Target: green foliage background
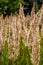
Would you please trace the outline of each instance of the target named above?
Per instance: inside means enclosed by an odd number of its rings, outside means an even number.
[[[39,65],[43,65],[43,38],[41,38],[40,41],[40,60]]]
[[[37,3],[38,4],[40,4],[39,1],[41,0],[0,0],[0,14],[9,15],[12,13],[18,12],[18,11],[20,4],[21,3],[26,6],[31,8],[31,5],[35,2],[37,6],[35,7],[38,7]],[[43,3],[43,0],[40,1]],[[38,9],[36,8],[37,9],[36,11],[36,13]],[[40,8],[40,5],[39,6]],[[29,8],[29,10],[30,10],[30,9]]]

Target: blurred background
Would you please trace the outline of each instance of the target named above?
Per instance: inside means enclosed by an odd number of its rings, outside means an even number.
[[[0,0],[0,15],[3,14],[4,16],[9,15],[12,13],[14,14],[16,11],[18,14],[20,5],[21,2],[24,7],[24,10],[25,16],[28,12],[30,15],[32,7],[35,1],[36,8],[35,6],[36,10],[35,12],[37,13],[38,9],[39,10],[43,3],[43,0]]]

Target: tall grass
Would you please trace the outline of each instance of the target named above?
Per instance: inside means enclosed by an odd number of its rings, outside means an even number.
[[[29,52],[31,52],[29,48],[24,45],[23,40],[24,39],[20,38],[20,43],[19,50],[19,54],[17,60],[15,60],[15,65],[32,65],[31,57],[31,53]]]
[[[39,60],[39,55],[38,55],[40,50],[39,45],[40,47],[40,37],[39,32],[40,32],[39,29],[39,25],[41,25],[42,29],[41,27],[42,32],[40,34],[42,34],[41,36],[43,37],[43,6],[43,4],[41,8],[37,13],[36,15],[35,13],[34,6],[31,13],[31,15],[29,15],[25,16],[24,13],[22,5],[20,7],[19,14],[8,16],[5,17],[5,19],[3,19],[3,16],[0,16],[0,48],[2,53],[2,48],[3,50],[3,60],[4,58],[3,63],[7,65],[9,64],[9,60],[7,64],[7,62],[9,56],[8,47],[9,47],[11,60],[14,56],[14,59],[16,55],[18,58],[19,59],[15,60],[15,64],[18,65],[16,64],[21,65],[21,64],[26,65],[24,64],[29,65],[30,64],[31,65],[31,60],[30,58],[27,57],[31,57],[29,53],[30,53],[28,49],[28,47],[31,47],[32,45],[32,53],[33,59],[32,60],[35,61],[33,63],[34,65],[38,65],[40,58]],[[9,23],[10,27],[9,32],[6,32],[6,27]],[[21,40],[20,39],[20,35],[23,39],[24,43],[23,44],[22,40]],[[14,60],[13,58],[12,64],[14,64]],[[20,46],[19,48],[19,44],[20,43]],[[9,35],[6,34],[10,33],[9,34]],[[4,61],[5,59],[6,61],[6,62]],[[8,44],[9,41],[9,46]],[[5,39],[6,37],[6,41]],[[21,41],[20,42],[19,41],[19,40]],[[5,40],[5,44],[4,42]],[[4,50],[3,48],[4,47]]]
[[[6,36],[6,37],[3,50],[2,55],[2,65],[9,65],[9,49],[8,44],[9,32],[9,27],[7,27]]]

